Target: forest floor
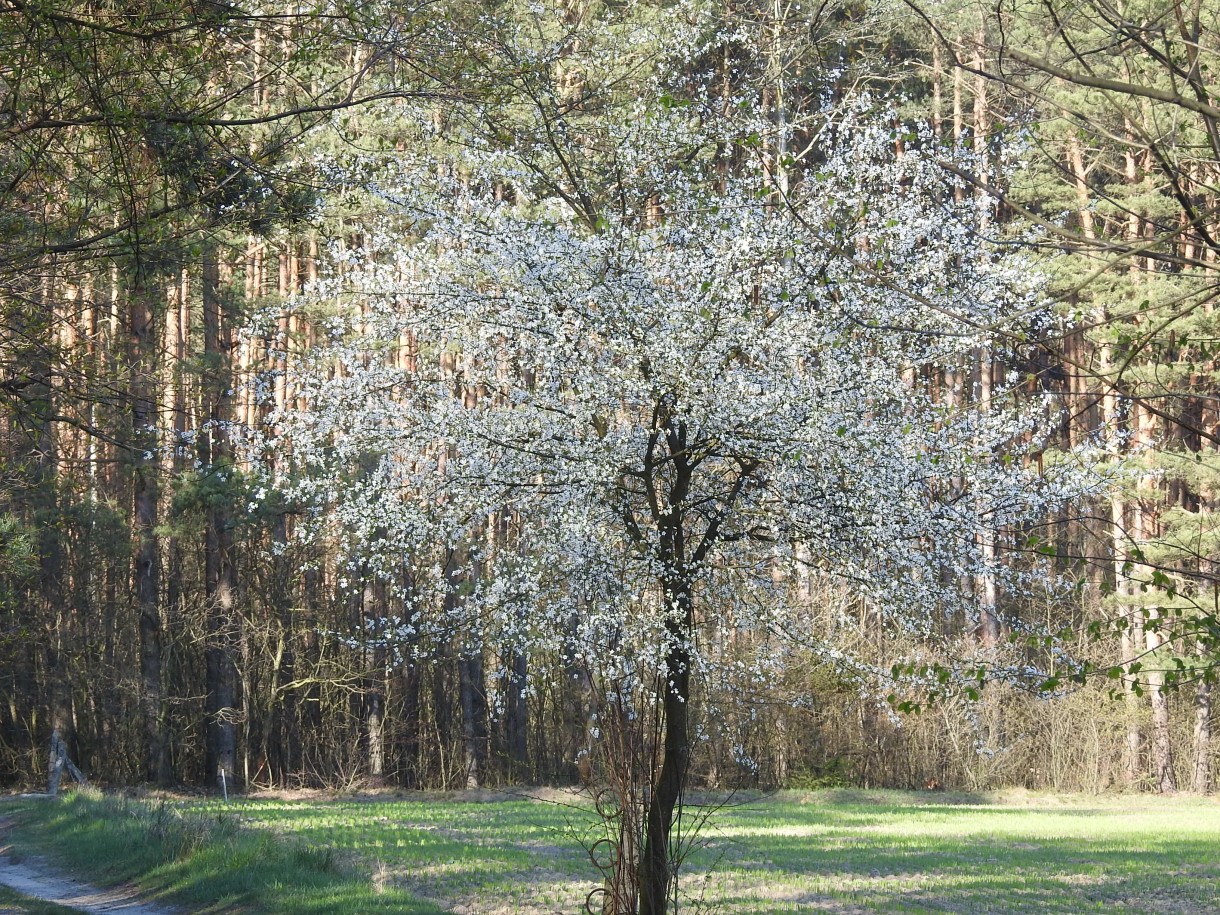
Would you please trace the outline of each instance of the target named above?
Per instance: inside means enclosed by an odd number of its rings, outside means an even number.
[[[708,804],[687,809],[691,851],[683,865],[684,910],[743,915],[794,913],[961,913],[969,915],[1074,915],[1090,911],[1158,915],[1220,915],[1220,800],[1211,797],[1067,796],[1013,792],[986,795],[842,790],[694,799]],[[229,803],[193,798],[119,804],[120,815],[139,820],[140,833],[185,832],[128,878],[174,899],[191,892],[218,892],[217,881],[230,880],[209,910],[239,903],[242,912],[360,912],[435,913],[446,910],[463,915],[572,915],[599,884],[587,847],[601,860],[600,825],[579,795],[545,789],[529,792],[336,796],[285,794],[250,796]],[[39,845],[70,829],[84,848],[123,827],[88,797],[55,814],[42,804],[19,810],[24,835]],[[307,869],[293,877],[276,856]],[[92,865],[80,857],[82,874],[105,860],[94,851]],[[252,872],[243,882],[234,875],[244,867]],[[190,911],[203,911],[197,894]]]

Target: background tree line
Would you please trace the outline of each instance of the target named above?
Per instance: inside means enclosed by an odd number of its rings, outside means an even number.
[[[371,543],[299,540],[300,507],[262,498],[256,461],[283,461],[272,446],[256,459],[236,447],[243,431],[304,400],[287,369],[327,337],[328,313],[278,308],[316,279],[329,250],[360,247],[373,218],[363,197],[318,218],[317,197],[344,194],[328,167],[408,153],[422,132],[402,125],[426,109],[429,141],[509,154],[594,223],[601,203],[583,195],[598,182],[572,170],[614,167],[595,156],[597,105],[621,104],[633,77],[589,52],[608,7],[572,3],[547,11],[568,64],[543,68],[515,57],[497,30],[512,10],[466,3],[265,8],[237,4],[9,3],[0,8],[0,277],[4,476],[0,610],[0,773],[13,784],[36,776],[52,726],[61,728],[79,764],[99,780],[212,783],[219,768],[235,781],[285,785],[381,783],[440,787],[581,779],[598,687],[564,650],[529,658],[468,631],[419,638],[386,622],[411,619],[412,565]],[[1156,1],[1137,8],[930,7],[733,5],[719,11],[741,34],[710,48],[690,73],[716,72],[724,103],[750,106],[781,126],[752,149],[783,182],[800,182],[818,107],[862,84],[899,100],[894,145],[941,142],[947,194],[977,202],[977,235],[1043,249],[1061,319],[964,362],[913,367],[909,383],[950,406],[1011,397],[1060,416],[1061,446],[1021,460],[1049,462],[1092,443],[1125,469],[1110,492],[1028,531],[996,531],[979,549],[1019,568],[1029,554],[1048,555],[1080,584],[1069,596],[1038,602],[1008,590],[983,568],[964,582],[977,609],[937,619],[930,640],[889,625],[849,592],[794,570],[783,581],[821,622],[827,643],[881,670],[903,657],[1017,663],[1028,646],[1006,642],[1026,624],[1053,630],[1100,671],[1082,687],[1035,696],[996,682],[974,703],[957,694],[902,720],[814,649],[792,651],[775,694],[733,703],[749,686],[725,677],[706,698],[722,719],[695,748],[694,774],[705,783],[947,785],[1210,790],[1216,621],[1212,513],[1215,496],[1215,105],[1210,95],[1215,10]],[[529,534],[510,514],[492,519],[485,536],[527,552]],[[641,5],[636,16],[657,32],[684,27],[680,7]],[[393,357],[406,367],[432,342],[406,339]],[[1002,160],[1016,148],[1029,166],[1013,173]],[[1126,691],[1126,703],[1105,701],[1110,686]],[[461,602],[461,581],[438,602]],[[426,562],[461,564],[442,550]]]

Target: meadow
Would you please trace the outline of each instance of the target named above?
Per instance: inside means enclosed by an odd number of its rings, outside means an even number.
[[[698,832],[684,866],[685,911],[753,915],[805,912],[1006,913],[1220,913],[1220,802],[1213,798],[1126,796],[1058,796],[1008,792],[994,795],[831,790],[705,799],[717,809]],[[460,913],[470,915],[535,915],[578,912],[597,879],[586,850],[600,834],[587,806],[571,793],[546,791],[525,795],[481,793],[329,798],[254,797],[228,803],[185,798],[136,802],[83,795],[59,804],[3,802],[0,812],[16,814],[13,843],[45,850],[59,847],[60,865],[93,879],[131,880],[194,911]]]

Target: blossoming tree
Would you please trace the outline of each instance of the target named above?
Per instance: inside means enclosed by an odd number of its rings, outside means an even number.
[[[939,404],[914,382],[917,367],[952,360],[1027,326],[1038,302],[1027,262],[982,251],[935,165],[858,111],[825,118],[812,143],[818,162],[781,181],[767,119],[715,117],[716,104],[639,104],[599,121],[598,150],[610,188],[596,208],[586,195],[541,192],[519,155],[407,156],[361,180],[384,211],[365,225],[362,246],[335,252],[335,269],[308,296],[336,311],[329,341],[295,366],[305,406],[270,419],[285,456],[278,485],[288,499],[315,506],[313,532],[340,530],[376,562],[416,561],[418,592],[445,598],[396,625],[512,644],[524,654],[561,651],[611,681],[624,715],[652,714],[655,734],[618,794],[619,823],[602,911],[664,914],[674,896],[679,860],[675,822],[688,781],[698,680],[715,674],[714,635],[730,630],[819,644],[782,578],[785,570],[840,579],[887,620],[919,632],[958,602],[962,577],[1011,575],[978,547],[1069,494],[1070,484],[1023,470],[1021,448],[1035,447],[1038,417],[1020,417],[990,403]],[[513,519],[513,544],[493,532],[503,518]],[[761,647],[753,659],[763,677],[770,661]]]

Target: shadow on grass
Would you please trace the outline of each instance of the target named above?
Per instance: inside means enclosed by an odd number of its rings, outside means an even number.
[[[282,834],[372,860],[409,859],[418,864],[478,862],[490,873],[526,869],[544,859],[549,868],[587,868],[587,861],[582,840],[587,846],[600,837],[597,820],[587,810],[537,801],[477,802],[429,799],[416,801],[391,800],[379,805],[341,801],[313,802],[247,802],[235,808],[237,817]]]
[[[1142,822],[1121,820],[1127,811],[1104,803],[1008,806],[979,795],[830,791],[737,797],[704,833],[709,845],[688,862],[696,883],[710,872],[716,910],[739,915],[827,909],[840,912],[946,912],[1068,915],[1075,912],[1220,913],[1216,890],[1220,875],[1213,851],[1220,831],[1199,818],[1212,806],[1147,805]],[[468,903],[469,911],[570,912],[596,879],[575,835],[593,821],[580,807],[527,800],[422,797],[405,799],[304,801],[248,800],[227,805],[195,800],[107,812],[76,802],[49,807],[48,823],[29,825],[90,847],[92,873],[112,867],[111,880],[137,879],[193,912],[341,914],[358,912],[433,915],[441,910],[409,894]],[[371,879],[352,876],[357,860],[365,872],[378,872],[380,894]],[[149,833],[161,835],[158,845],[146,842]]]
[[[872,791],[865,789],[838,788],[822,790],[813,796],[813,801],[837,805],[874,805],[890,808],[904,806],[937,806],[986,805],[994,801],[983,793],[956,791],[916,792]]]
[[[723,845],[705,850],[687,863],[695,885],[712,866],[711,898],[716,911],[756,914],[815,910],[886,912],[954,912],[966,915],[1073,915],[1090,912],[1123,912],[1174,915],[1220,912],[1216,887],[1220,874],[1211,840],[1166,840],[1119,848],[1110,842],[1069,839],[1024,840],[875,836],[861,843],[848,834],[807,839],[770,837],[754,846],[742,846],[721,857]],[[566,877],[541,865],[504,870],[490,860],[454,858],[433,877],[424,869],[402,860],[408,886],[438,898],[475,901],[492,901],[503,911],[569,911],[557,896],[538,909],[541,893],[560,893]],[[587,867],[567,879],[569,889],[593,887],[594,875]]]
[[[953,841],[937,836],[905,838],[877,834],[862,841],[847,835],[810,839],[770,837],[765,846],[765,865],[774,887],[789,887],[797,900],[802,887],[822,896],[865,906],[873,912],[1052,913],[1059,915],[1091,911],[1161,913],[1170,914],[1220,912],[1220,863],[1216,863],[1214,840],[1185,838],[1142,841],[1138,847],[1116,847],[1114,841],[1072,838],[1020,840],[983,836]]]

